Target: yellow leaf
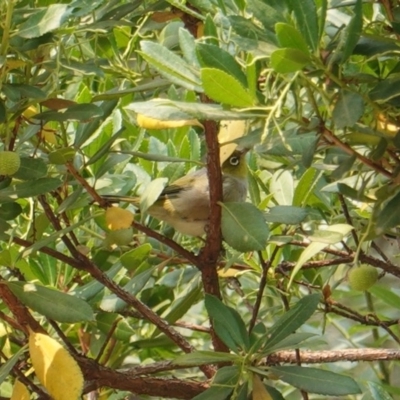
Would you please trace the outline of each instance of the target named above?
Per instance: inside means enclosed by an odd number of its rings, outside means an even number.
[[[30,119],[35,115],[39,113],[39,112],[36,106],[32,105],[28,107],[22,114],[25,118]]]
[[[18,380],[16,380],[14,385],[13,388],[12,395],[10,400],[30,400],[30,394],[28,390],[25,385]]]
[[[237,147],[237,143],[230,143],[230,142],[243,136],[244,136],[247,130],[247,125],[246,121],[242,120],[232,120],[228,121],[220,121],[220,129],[218,135],[220,145],[220,155],[221,165],[230,156]]]
[[[272,398],[266,389],[264,385],[258,375],[254,374],[253,375],[253,387],[252,400],[272,400]]]
[[[382,113],[381,113],[377,115],[377,126],[379,130],[384,132],[388,135],[394,137],[398,132],[400,128],[399,126],[392,122]]]
[[[54,400],[76,400],[81,398],[84,380],[80,367],[66,349],[54,339],[45,334],[37,333],[31,331],[29,338],[29,350],[32,363],[36,375],[40,382],[47,390]]]
[[[130,227],[132,223],[134,218],[134,214],[130,211],[119,207],[110,207],[106,209],[105,217],[106,225],[108,229],[113,230],[126,229]]]
[[[179,120],[161,120],[149,117],[142,114],[137,114],[136,120],[138,125],[143,128],[148,129],[161,129],[174,128],[186,126],[195,126],[204,127],[197,119]]]

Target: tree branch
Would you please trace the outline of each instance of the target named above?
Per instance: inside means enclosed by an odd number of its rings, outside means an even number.
[[[326,351],[306,351],[300,350],[299,352],[301,363],[306,364],[327,363],[349,361],[353,362],[364,361],[370,361],[372,362],[380,360],[386,361],[395,360],[400,360],[400,350],[396,349],[386,349],[364,348],[362,349],[330,350]],[[265,365],[273,365],[282,363],[297,364],[297,356],[295,350],[290,350],[286,351],[281,351],[268,356],[265,360]]]

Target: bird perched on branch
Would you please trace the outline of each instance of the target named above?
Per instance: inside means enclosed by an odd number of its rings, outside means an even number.
[[[170,225],[176,230],[184,234],[192,236],[202,236],[205,232],[205,228],[208,222],[210,210],[210,204],[209,185],[207,173],[206,167],[190,173],[178,179],[165,187],[157,200],[145,211],[150,215]],[[221,165],[222,174],[223,202],[240,202],[245,201],[247,193],[247,168],[245,160],[245,155],[248,150],[235,150]],[[139,206],[140,202],[140,198],[115,195],[102,196],[106,200],[112,202],[127,202]]]

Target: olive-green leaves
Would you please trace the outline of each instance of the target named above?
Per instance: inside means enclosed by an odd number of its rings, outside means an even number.
[[[224,240],[232,247],[236,250],[244,252],[248,251],[261,250],[265,248],[267,240],[269,236],[269,229],[264,219],[263,213],[253,205],[249,203],[235,203],[225,203],[221,204],[222,208],[222,220],[221,227]]]

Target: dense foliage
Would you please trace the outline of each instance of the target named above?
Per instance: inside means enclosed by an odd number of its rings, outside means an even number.
[[[17,399],[35,392],[35,398],[76,398],[84,378],[83,394],[116,400],[135,392],[139,398],[223,399],[318,399],[322,396],[387,400],[400,395],[398,361],[400,292],[397,287],[399,223],[400,119],[400,8],[396,1],[294,0],[91,1],[1,0],[0,5],[0,277],[0,357],[0,396]],[[210,223],[204,239],[184,236],[144,212],[155,200],[165,185],[202,165],[208,165],[211,204]],[[247,155],[249,190],[247,203],[221,203],[221,161],[234,144],[251,149]],[[102,197],[109,194],[141,195],[141,212],[124,202],[116,224],[104,215],[111,205]],[[47,376],[63,376],[55,388],[45,381]],[[232,142],[219,150],[217,134],[220,130],[220,142]],[[60,350],[56,339],[69,351]]]

